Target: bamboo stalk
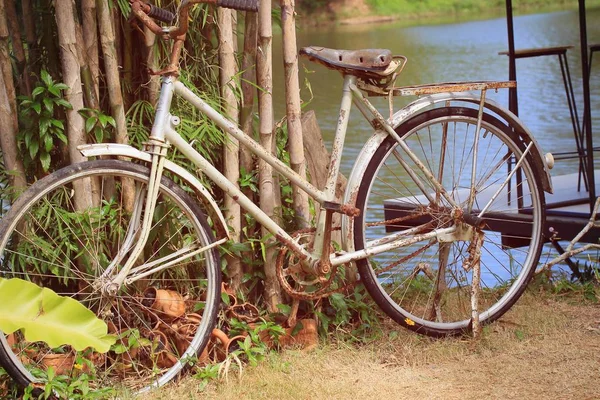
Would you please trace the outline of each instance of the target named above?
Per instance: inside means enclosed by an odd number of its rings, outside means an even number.
[[[17,72],[17,78],[19,82],[19,90],[22,95],[28,95],[31,91],[31,84],[29,80],[29,74],[27,66],[25,52],[21,37],[16,8],[16,1],[10,0],[5,2],[5,7],[6,17],[10,34],[12,46],[12,52],[16,60]]]
[[[271,9],[271,0],[261,0],[259,7],[258,20],[259,24],[258,31],[258,40],[259,48],[257,54],[257,82],[261,89],[258,91],[259,113],[260,120],[259,129],[261,145],[268,150],[272,148],[273,126],[272,79],[272,32]],[[268,309],[272,312],[277,311],[277,306],[281,301],[281,290],[276,276],[275,261],[275,242],[267,230],[263,228],[262,233],[266,248],[266,256],[264,269],[265,273],[265,301]],[[274,190],[272,168],[265,162],[260,159],[258,164],[259,174],[259,181],[260,203],[261,209],[269,216],[273,216],[275,207],[273,194]]]
[[[285,76],[286,108],[288,135],[288,146],[290,157],[290,164],[293,170],[306,178],[306,164],[304,152],[301,117],[300,91],[298,73],[298,55],[296,41],[295,10],[295,0],[281,0],[282,33],[283,37],[283,52]],[[296,221],[300,228],[308,228],[310,219],[307,193],[295,185],[292,185],[292,195]]]
[[[84,41],[84,49],[91,80],[91,85],[94,89],[96,98],[98,98],[99,92],[99,62],[98,39],[97,31],[98,27],[96,15],[96,0],[81,0],[83,37]]]
[[[27,187],[22,159],[19,155],[16,137],[18,130],[18,125],[16,109],[16,95],[13,81],[12,68],[10,63],[8,37],[9,39],[9,33],[6,19],[5,2],[10,0],[0,0],[0,142],[5,170],[10,172],[9,176],[12,186],[19,192]]]
[[[146,51],[146,66],[149,71],[158,71],[159,67],[155,45],[156,40],[156,36],[148,27],[144,26],[144,43]],[[148,100],[154,106],[157,104],[160,87],[160,78],[156,75],[149,74],[149,82],[146,84]]]
[[[77,146],[86,144],[86,136],[84,128],[84,120],[79,112],[84,107],[82,85],[80,72],[81,66],[78,53],[77,36],[77,26],[78,22],[73,0],[55,0],[55,14],[58,30],[58,41],[61,51],[61,61],[64,83],[69,87],[65,91],[65,98],[72,104],[72,109],[66,111],[67,119],[67,131],[69,144],[68,148],[71,163],[76,163],[88,160],[77,150]],[[87,179],[75,188],[75,207],[79,210],[86,209],[92,205],[91,192],[91,182]]]
[[[240,85],[236,82],[237,66],[235,56],[236,51],[233,38],[233,10],[218,7],[217,14],[219,30],[219,52],[220,78],[220,87],[224,113],[231,120],[237,123],[239,119],[239,109],[234,89]],[[224,163],[224,176],[239,188],[238,184],[240,175],[239,168],[239,142],[232,137],[227,136],[223,149]],[[241,229],[241,209],[238,203],[229,196],[225,196],[224,202],[225,216],[229,226],[231,239],[235,242],[239,242]],[[233,255],[227,255],[227,270],[232,288],[237,291],[241,285],[243,273],[240,259]]]
[[[113,16],[107,0],[97,0],[96,7],[100,34],[101,46],[103,55],[105,71],[105,76],[112,116],[115,120],[116,126],[116,143],[127,144],[129,139],[127,132],[126,122],[121,85],[119,74],[119,67],[113,25]],[[132,209],[134,201],[135,192],[132,179],[123,180],[123,195],[126,209]]]
[[[22,7],[23,19],[23,23],[28,50],[28,63],[27,65],[30,71],[35,74],[39,74],[39,47],[37,43],[36,29],[34,13],[32,5],[32,0],[21,0]]]

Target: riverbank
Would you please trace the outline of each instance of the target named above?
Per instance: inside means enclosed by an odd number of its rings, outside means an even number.
[[[452,16],[467,18],[472,15],[475,19],[480,19],[482,15],[497,15],[505,12],[505,0],[495,0],[483,2],[479,0],[425,0],[417,2],[406,0],[389,1],[385,0],[335,0],[330,2],[323,1],[321,6],[314,9],[300,11],[299,23],[303,25],[325,25],[330,24],[349,25],[396,21],[422,21]],[[550,0],[513,0],[513,7],[516,14],[534,13],[578,9],[578,0],[572,0],[554,1]],[[586,8],[600,7],[600,0],[586,0]]]
[[[234,362],[227,379],[206,381],[190,377],[148,396],[146,400],[203,399],[338,399],[361,398],[392,399],[405,398],[442,399],[521,398],[536,399],[596,399],[600,390],[600,308],[597,303],[587,302],[582,294],[545,294],[538,289],[530,291],[499,321],[485,328],[483,337],[478,343],[469,338],[432,339],[414,334],[387,322],[381,337],[367,344],[353,345],[349,333],[340,329],[339,339],[334,336],[321,343],[319,348],[310,352],[291,350],[280,353],[271,353],[255,367],[245,366],[240,379]]]

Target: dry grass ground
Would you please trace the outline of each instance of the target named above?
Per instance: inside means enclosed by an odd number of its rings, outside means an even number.
[[[433,340],[410,333],[391,325],[385,328],[385,337],[366,345],[354,346],[343,340],[334,339],[311,352],[289,350],[281,354],[272,353],[256,367],[245,367],[239,380],[231,373],[228,381],[213,382],[203,389],[196,378],[186,378],[178,384],[168,386],[151,396],[146,400],[197,399],[386,399],[410,398],[433,399],[600,399],[600,305],[547,297],[529,293],[524,296],[513,309],[498,322],[486,328],[482,339],[478,342],[463,338]]]

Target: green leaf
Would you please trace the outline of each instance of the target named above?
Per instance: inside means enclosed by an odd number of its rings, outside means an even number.
[[[30,155],[31,158],[34,159],[39,149],[39,144],[38,142],[34,140],[35,141],[31,141],[29,146],[28,147]]]
[[[95,138],[97,143],[102,143],[103,141],[103,134],[102,129],[98,128],[94,131]]]
[[[51,86],[53,85],[53,81],[51,76],[50,76],[46,70],[42,70],[41,73],[41,77],[42,81],[47,85],[45,86]]]
[[[68,142],[67,136],[63,133],[62,132],[60,133],[57,132],[56,134],[57,138],[63,142],[63,143],[67,144]]]
[[[50,86],[46,89],[48,89],[48,91],[56,97],[60,97],[61,95],[60,90],[55,86]]]
[[[41,104],[39,103],[33,103],[31,106],[31,108],[35,110],[37,114],[40,114],[41,112]]]
[[[44,172],[47,172],[50,166],[51,158],[49,153],[45,152],[40,152],[40,154],[39,158]]]
[[[52,100],[48,98],[44,98],[43,101],[44,104],[46,108],[51,115],[54,113],[54,104]]]
[[[71,104],[67,101],[63,99],[59,99],[55,101],[55,103],[69,110],[73,108]]]
[[[32,97],[36,97],[38,95],[42,94],[45,90],[45,88],[43,87],[39,87],[38,85],[32,92]]]
[[[64,130],[64,123],[63,125],[62,121],[56,119],[52,119],[51,121],[52,125],[56,126],[56,127],[61,129]]]
[[[92,347],[99,352],[107,352],[116,341],[115,337],[107,334],[108,330],[106,323],[96,317],[96,315],[74,299],[60,296],[48,288],[41,288],[34,284],[20,279],[0,279],[0,328],[6,335],[21,329],[26,340],[33,342],[43,341],[53,348],[63,345],[70,345],[77,351],[81,351],[88,347]]]
[[[46,151],[46,152],[50,152],[52,149],[54,145],[52,136],[50,135],[46,135],[44,139],[44,147]]]
[[[89,134],[93,129],[96,124],[96,118],[94,117],[88,117],[85,123],[85,132]]]

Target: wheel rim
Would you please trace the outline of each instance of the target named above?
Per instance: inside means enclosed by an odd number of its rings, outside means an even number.
[[[370,275],[371,289],[367,286],[375,299],[394,319],[412,329],[424,328],[430,334],[457,332],[469,327],[471,310],[469,293],[472,273],[461,266],[467,258],[472,234],[455,236],[446,243],[423,241],[391,253],[385,253],[370,259],[370,263],[361,262],[364,273]],[[376,155],[382,157],[378,163],[374,159],[367,168],[370,183],[361,186],[358,202],[365,209],[356,233],[358,249],[383,236],[413,229],[413,235],[430,232],[434,228],[458,226],[450,203],[427,180],[425,176],[403,150],[389,138]],[[514,204],[518,196],[529,211],[526,234],[514,232],[514,226],[504,238],[489,227],[496,229],[506,210],[503,193],[490,206],[484,216],[486,226],[481,256],[482,289],[479,308],[481,321],[495,319],[509,308],[520,295],[531,275],[539,257],[541,242],[542,204],[531,168],[527,162],[521,166],[525,179],[518,184],[514,181],[511,186]],[[464,210],[468,209],[466,201],[469,192],[476,116],[468,114],[474,110],[450,108],[437,110],[423,118],[408,123],[402,138],[430,172],[441,182],[451,198]],[[485,192],[495,192],[495,187],[506,179],[508,151],[518,155],[522,153],[503,130],[491,123],[484,121],[479,134],[476,186],[482,200]],[[517,195],[517,187],[529,192],[528,182],[532,182],[533,195]],[[407,165],[422,183],[420,188],[407,172]],[[471,208],[478,210],[485,208],[476,201]],[[510,249],[502,245],[503,241],[518,247]],[[470,227],[462,218],[460,226]],[[389,201],[399,198],[403,201]]]
[[[44,379],[49,364],[47,360],[62,352],[73,357],[59,360],[55,370],[74,377],[84,373],[89,375],[94,388],[106,387],[120,389],[127,393],[138,393],[168,382],[189,362],[194,362],[197,351],[205,344],[214,320],[218,289],[218,254],[212,249],[176,263],[172,267],[144,276],[124,287],[115,296],[109,296],[99,283],[98,277],[123,246],[127,233],[131,207],[124,206],[123,181],[134,180],[137,191],[146,186],[147,169],[113,161],[89,163],[89,168],[54,181],[29,201],[27,210],[12,210],[8,217],[10,224],[1,244],[3,278],[17,277],[29,279],[60,294],[75,297],[108,323],[110,333],[117,335],[118,341],[105,356],[90,351],[77,353],[67,346],[52,350],[42,343],[29,343],[17,332],[16,343],[7,349],[10,361],[26,380]],[[148,241],[134,269],[160,259],[163,265],[168,255],[182,249],[203,248],[214,241],[198,208],[183,191],[164,178]],[[74,205],[73,184],[95,181],[94,187],[104,194],[95,204],[78,212]]]

